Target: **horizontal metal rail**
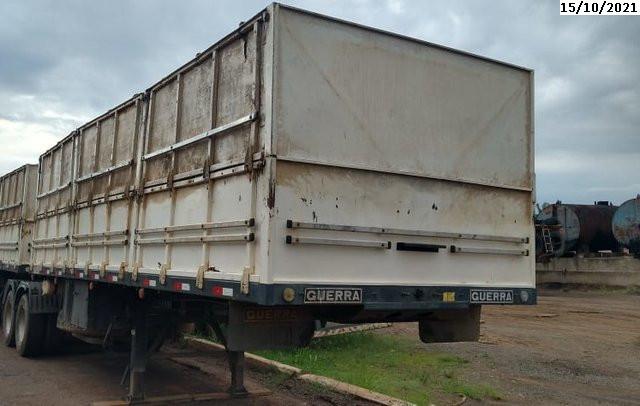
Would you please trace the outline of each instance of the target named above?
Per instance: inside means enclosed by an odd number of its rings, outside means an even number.
[[[126,160],[128,161],[123,161],[112,166],[96,172],[88,174],[79,178],[74,181],[78,183],[97,177],[108,174],[109,173],[129,166],[133,164],[134,160]]]
[[[125,237],[120,239],[107,240],[105,239],[101,240],[79,241],[73,241],[70,246],[77,247],[103,246],[123,245],[127,245],[128,241]]]
[[[299,244],[331,245],[336,246],[346,246],[361,247],[376,248],[391,249],[391,242],[389,241],[356,240],[346,239],[338,239],[316,238],[306,237],[286,236],[286,243],[294,245]]]
[[[37,219],[43,219],[48,217],[52,217],[58,215],[64,214],[70,211],[72,207],[66,206],[64,207],[55,209],[43,212],[39,212],[36,216]]]
[[[100,232],[95,233],[77,234],[72,235],[73,240],[80,239],[98,237],[106,237],[118,235],[128,235],[128,230],[124,229],[126,230],[119,230]]]
[[[67,241],[68,241],[69,236],[67,234],[66,236],[50,237],[48,238],[34,239],[31,241],[35,244],[52,242]]]
[[[2,207],[0,207],[0,211],[2,211],[12,209],[18,207],[22,205],[22,202],[19,202],[14,204]]]
[[[60,186],[56,188],[46,192],[42,193],[37,196],[37,198],[42,198],[50,195],[65,189],[71,186],[71,182],[67,182],[69,183]]]
[[[125,187],[121,187],[111,192],[112,193],[105,197],[105,196],[94,198],[91,200],[80,201],[76,203],[76,209],[86,208],[91,206],[124,199],[128,197],[129,188],[125,193]]]
[[[9,241],[5,242],[0,242],[0,250],[5,250],[3,251],[12,250],[17,250],[18,248],[19,242],[17,241]]]
[[[63,248],[68,246],[68,245],[67,241],[63,243],[41,244],[33,244],[32,243],[31,248],[36,250],[39,249],[48,249],[59,248]]]
[[[24,219],[18,218],[13,218],[15,219],[5,220],[0,222],[0,226],[8,226],[20,224],[23,220]]]
[[[252,112],[252,113],[232,122],[215,128],[185,140],[176,143],[169,146],[144,155],[142,160],[147,160],[173,151],[181,149],[212,136],[226,132],[241,126],[243,126],[255,120],[257,116],[256,112]]]
[[[209,169],[209,173],[212,178],[216,174],[222,171],[242,166],[247,164],[246,159],[237,159],[235,160],[231,160],[210,165]],[[175,174],[173,178],[174,183],[203,175],[205,171],[202,169],[197,169]],[[166,177],[145,182],[144,188],[148,188],[162,185],[167,183]],[[258,152],[253,155],[254,167],[257,162],[262,160],[262,153]]]
[[[217,229],[245,227],[252,227],[255,223],[254,219],[249,219],[245,220],[233,221],[225,222],[209,223],[193,224],[177,225],[154,228],[139,229],[134,232],[137,234],[145,234],[165,232],[196,230]]]
[[[239,234],[215,236],[190,236],[180,237],[158,238],[136,239],[134,243],[139,245],[150,244],[169,244],[192,243],[198,243],[205,242],[209,243],[222,242],[240,242],[242,241],[249,242],[254,240],[254,236],[253,232],[248,234]]]
[[[529,255],[529,251],[520,249],[503,249],[495,248],[473,247],[467,247],[451,246],[450,250],[452,254],[453,253],[462,253],[481,254],[504,255],[527,256]]]
[[[155,193],[173,189],[178,189],[184,187],[193,186],[213,180],[231,176],[243,174],[248,172],[247,166],[244,164],[210,173],[208,177],[202,176],[178,181],[174,181],[173,185],[170,187],[164,179],[161,185],[148,187],[146,183],[143,192],[145,194]],[[263,163],[261,162],[253,162],[253,169],[259,169]]]
[[[390,228],[341,225],[301,222],[287,220],[287,228],[294,229],[328,230],[333,231],[356,232],[392,235],[413,236],[441,238],[466,239],[474,240],[503,242],[526,243],[529,241],[528,237],[519,237],[499,236],[476,234],[458,233],[418,230]]]

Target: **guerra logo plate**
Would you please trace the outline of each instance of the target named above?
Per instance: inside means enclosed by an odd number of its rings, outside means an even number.
[[[514,299],[514,294],[513,290],[499,289],[470,289],[470,303],[483,304],[509,304],[513,303]]]
[[[309,304],[357,304],[362,303],[362,288],[347,288],[337,287],[335,288],[305,288],[304,295],[304,303]]]

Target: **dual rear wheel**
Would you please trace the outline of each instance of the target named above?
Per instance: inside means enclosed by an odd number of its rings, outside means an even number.
[[[54,337],[56,333],[55,322],[55,315],[30,313],[30,306],[28,293],[21,294],[16,305],[15,295],[14,291],[10,290],[5,297],[2,312],[2,332],[5,345],[10,346],[15,346],[19,354],[26,357],[36,356],[51,350],[53,346]]]

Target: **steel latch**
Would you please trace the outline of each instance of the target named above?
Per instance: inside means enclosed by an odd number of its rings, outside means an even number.
[[[121,262],[118,273],[118,280],[123,281],[124,281],[125,275],[125,271],[127,267],[127,263],[125,262]]]
[[[249,293],[250,279],[250,275],[253,274],[253,269],[249,267],[245,267],[243,271],[240,288],[242,293],[246,295],[250,294]]]
[[[167,272],[170,268],[170,264],[163,264],[162,266],[161,264],[159,275],[159,281],[161,285],[165,285],[166,283]]]
[[[108,263],[105,261],[103,261],[100,266],[100,278],[103,279],[105,278],[106,274],[106,268]]]
[[[196,287],[199,289],[203,289],[204,285],[204,279],[205,273],[209,268],[209,267],[208,263],[199,266],[196,278]]]

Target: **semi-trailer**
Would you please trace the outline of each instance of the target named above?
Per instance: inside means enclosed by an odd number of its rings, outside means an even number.
[[[106,346],[130,346],[129,399],[144,398],[143,380],[148,356],[179,323],[197,320],[210,323],[228,350],[232,379],[231,394],[246,394],[242,378],[244,350],[305,346],[312,337],[316,320],[346,322],[417,321],[423,342],[478,340],[481,305],[535,304],[534,223],[533,72],[528,69],[279,4],[272,4],[196,57],[144,91],[75,130],[40,157],[37,177],[27,177],[25,189],[33,191],[33,233],[23,235],[29,248],[17,267],[3,266],[3,332],[6,345],[16,345],[22,355],[35,355],[50,347],[59,331]]]

